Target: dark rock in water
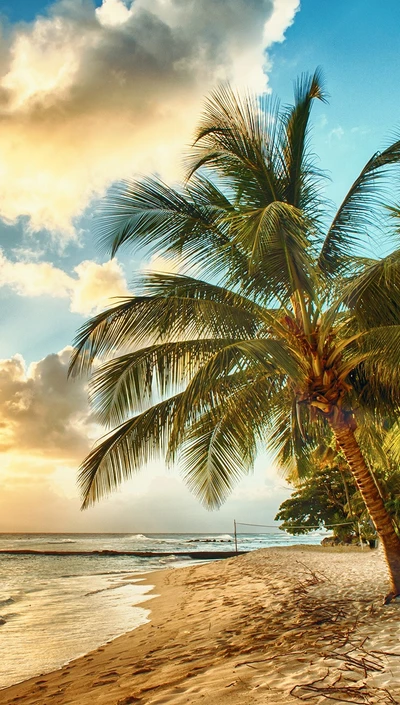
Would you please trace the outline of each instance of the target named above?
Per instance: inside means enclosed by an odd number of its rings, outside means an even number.
[[[4,625],[6,622],[6,620],[4,618],[0,617],[0,625]]]

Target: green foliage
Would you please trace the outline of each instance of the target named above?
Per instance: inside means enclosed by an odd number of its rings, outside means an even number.
[[[275,521],[283,521],[279,528],[293,535],[299,535],[308,533],[316,528],[328,528],[340,541],[349,542],[359,537],[360,531],[363,539],[370,540],[376,537],[376,533],[363,500],[343,458],[331,449],[321,455],[320,451],[310,460],[309,475],[297,485],[292,495],[280,505]],[[399,533],[400,519],[400,474],[396,463],[391,455],[385,455],[379,466],[375,465],[374,474],[384,498],[385,507]],[[377,458],[370,445],[369,454]],[[319,454],[320,460],[316,460]]]
[[[357,534],[357,524],[361,520],[362,511],[356,513],[353,507],[348,504],[343,478],[343,472],[336,466],[315,470],[307,479],[303,481],[290,497],[281,504],[275,519],[283,522],[279,528],[293,535],[299,535],[308,533],[317,527],[323,528],[338,524],[346,524],[343,526],[338,526],[330,528],[334,535],[344,540]],[[355,499],[356,487],[349,474],[346,479],[349,492],[350,502]]]

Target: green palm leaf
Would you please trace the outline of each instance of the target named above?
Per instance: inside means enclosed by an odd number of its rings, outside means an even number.
[[[106,356],[126,350],[127,346],[140,347],[157,342],[172,341],[183,337],[192,338],[210,337],[214,335],[228,337],[252,337],[265,323],[269,312],[265,312],[264,321],[260,315],[256,316],[257,307],[249,301],[247,308],[234,306],[235,294],[228,297],[222,289],[189,278],[153,275],[144,279],[145,291],[156,293],[124,299],[92,319],[80,329],[75,341],[75,349],[71,363],[71,371],[78,374],[89,370],[97,356]],[[185,283],[187,286],[185,292],[178,288]],[[209,292],[209,297],[205,297],[205,291]]]
[[[183,444],[180,459],[183,478],[188,487],[208,509],[218,508],[226,499],[232,491],[232,487],[244,476],[248,474],[254,461],[254,449],[250,448],[248,438],[244,439],[238,432],[238,428],[227,423],[225,417],[216,422],[214,414],[194,424]]]
[[[98,224],[100,239],[103,247],[115,255],[121,246],[128,245],[134,249],[145,248],[148,254],[157,254],[189,266],[193,264],[198,268],[200,264],[207,270],[210,247],[213,251],[213,271],[225,272],[234,265],[236,273],[240,273],[245,263],[243,255],[230,240],[224,220],[225,215],[234,208],[227,196],[210,181],[202,175],[198,175],[183,189],[179,191],[169,187],[160,180],[149,178],[139,181],[123,181],[112,188],[101,209]]]
[[[82,464],[78,480],[83,499],[83,508],[87,507],[118,488],[122,481],[129,479],[144,465],[154,458],[158,458],[167,447],[170,429],[176,409],[181,395],[177,395],[155,405],[141,414],[125,422],[112,432],[95,447]]]
[[[283,167],[280,143],[279,103],[270,100],[265,96],[260,100],[250,95],[241,98],[229,85],[223,85],[214,91],[206,103],[201,121],[196,135],[191,158],[187,160],[189,178],[205,165],[217,174],[223,184],[227,181],[235,194],[249,203],[259,201],[260,197],[267,203],[276,200],[282,200],[283,190],[281,175]]]
[[[110,360],[96,369],[91,379],[89,390],[91,404],[100,422],[106,424],[120,424],[129,416],[148,406],[157,395],[162,397],[170,393],[172,389],[179,387],[188,382],[199,369],[217,352],[233,343],[232,339],[206,339],[199,339],[178,341],[149,346]]]
[[[191,426],[185,437],[179,457],[184,479],[189,488],[208,509],[218,508],[226,499],[237,482],[251,471],[258,448],[265,440],[265,432],[270,416],[269,400],[281,389],[282,379],[265,375],[252,379],[254,375],[248,377],[247,383],[230,389],[223,401],[201,416],[199,420]]]
[[[370,260],[358,261],[363,265],[360,272],[351,278],[343,288],[342,297],[349,309],[353,311],[359,322],[360,326],[364,327],[384,325],[391,323],[395,324],[399,321],[400,299],[400,252],[397,251],[379,260]]]
[[[314,199],[319,204],[318,187],[315,183],[315,177],[322,176],[316,169],[309,154],[308,145],[309,122],[312,104],[313,100],[320,100],[326,103],[326,96],[323,84],[322,70],[318,67],[313,75],[303,74],[297,81],[295,85],[295,103],[293,107],[287,110],[283,117],[283,121],[285,133],[285,140],[283,149],[284,153],[286,187],[284,200],[296,207],[305,209],[312,208]]]
[[[355,251],[370,231],[375,232],[376,228],[380,227],[382,218],[387,212],[387,200],[390,196],[390,169],[400,165],[400,140],[395,140],[387,149],[372,156],[352,185],[336,214],[322,244],[318,264],[324,272],[332,275],[344,269],[349,269]]]

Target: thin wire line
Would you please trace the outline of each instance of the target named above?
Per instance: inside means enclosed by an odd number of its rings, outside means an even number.
[[[314,526],[306,525],[291,525],[290,528],[306,528],[311,529],[313,528],[318,529],[338,526],[342,526],[354,524],[354,522],[347,522],[343,523],[333,524],[328,525],[324,524],[323,528],[319,525]],[[236,525],[248,526],[268,528],[280,528],[275,525],[265,525],[253,524],[241,522],[236,521]]]

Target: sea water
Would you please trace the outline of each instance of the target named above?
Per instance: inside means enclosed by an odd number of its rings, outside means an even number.
[[[148,593],[152,586],[138,574],[169,567],[181,567],[195,562],[184,552],[234,550],[233,535],[162,534],[0,534],[0,550],[11,552],[0,554],[0,688],[58,668],[67,662],[148,621],[151,607]],[[238,550],[254,550],[263,547],[301,543],[318,544],[321,540],[321,534],[295,537],[279,533],[238,535]],[[137,551],[160,552],[166,555],[142,558],[120,553]],[[35,554],[11,553],[24,550],[35,551]],[[96,551],[113,551],[113,555],[101,555]]]

